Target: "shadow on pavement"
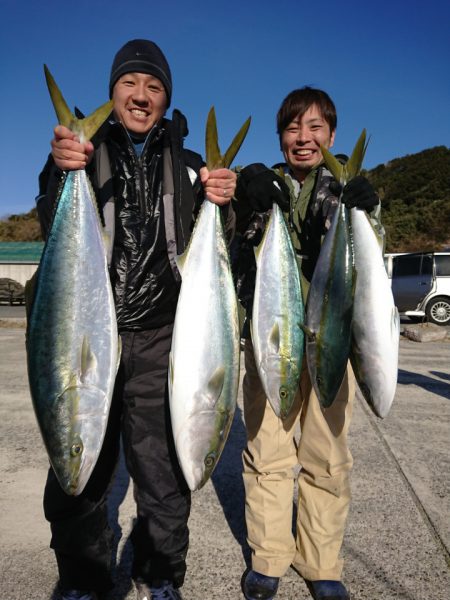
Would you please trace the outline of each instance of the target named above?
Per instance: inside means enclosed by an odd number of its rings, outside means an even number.
[[[430,377],[417,373],[412,372],[399,369],[398,374],[398,383],[405,385],[417,385],[428,391],[450,400],[450,387],[448,384]],[[449,377],[443,373],[439,376],[445,375],[445,378]],[[436,373],[430,372],[432,374]]]
[[[392,572],[380,566],[379,562],[373,562],[370,557],[366,554],[353,548],[350,544],[346,543],[346,553],[352,556],[354,560],[364,566],[364,570],[369,574],[382,581],[386,593],[388,589],[392,591],[392,595],[384,596],[385,600],[401,597],[402,600],[416,600],[416,595],[412,595],[410,591],[397,580],[392,580]],[[364,591],[364,583],[361,581],[361,590]],[[362,597],[369,598],[370,596],[364,594]]]
[[[246,541],[246,530],[244,514],[245,495],[242,477],[242,452],[246,443],[246,433],[241,409],[237,407],[228,439],[219,462],[212,476],[212,482],[226,519],[232,533],[241,547],[244,558],[248,565],[250,561],[250,550]]]
[[[435,376],[445,380],[450,381],[450,374],[448,373],[441,372],[437,371],[430,371],[431,374]]]

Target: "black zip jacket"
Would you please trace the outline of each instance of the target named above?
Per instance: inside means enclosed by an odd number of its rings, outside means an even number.
[[[200,156],[182,148],[182,141],[187,132],[186,121],[179,111],[174,111],[174,120],[165,119],[148,134],[141,156],[137,156],[128,133],[120,123],[110,121],[104,124],[92,141],[96,149],[94,159],[86,170],[91,180],[103,220],[107,221],[107,205],[113,201],[112,226],[114,233],[110,271],[116,307],[119,330],[135,331],[157,328],[174,321],[179,288],[179,275],[169,254],[180,254],[186,248],[192,229],[194,219],[203,199],[203,192],[198,175],[200,167],[204,164]],[[57,169],[51,156],[39,178],[40,194],[37,200],[38,214],[45,239],[50,228],[54,209],[65,179],[64,173]],[[105,149],[109,168],[106,177],[99,156]],[[194,185],[190,180],[196,175]]]

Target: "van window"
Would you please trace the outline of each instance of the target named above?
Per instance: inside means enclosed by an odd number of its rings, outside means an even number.
[[[433,271],[433,257],[430,255],[423,255],[422,258],[421,271],[421,275],[432,275]]]
[[[393,277],[402,277],[422,275],[431,275],[433,264],[431,255],[420,255],[409,255],[399,256],[394,258]]]
[[[421,256],[406,256],[402,257],[398,257],[394,258],[393,277],[404,277],[419,274],[420,272]]]
[[[450,276],[450,254],[448,255],[435,255],[436,276]]]

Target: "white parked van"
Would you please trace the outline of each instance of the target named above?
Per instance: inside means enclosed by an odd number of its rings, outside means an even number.
[[[385,255],[385,261],[386,269],[391,280],[392,289],[395,302],[400,314],[412,317],[422,318],[426,316],[428,321],[440,325],[450,325],[450,252],[420,252],[416,253],[392,254]]]

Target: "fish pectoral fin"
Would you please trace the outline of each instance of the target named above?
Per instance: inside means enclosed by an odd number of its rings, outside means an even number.
[[[274,354],[279,354],[280,346],[280,329],[278,321],[276,321],[273,326],[270,332],[268,343],[269,341],[269,346]]]
[[[70,374],[70,378],[67,385],[60,396],[61,398],[67,390],[72,389],[77,389],[80,385],[80,381],[79,374],[73,372]]]
[[[86,383],[87,379],[92,379],[92,375],[97,372],[97,361],[96,357],[92,351],[90,345],[89,340],[87,335],[84,335],[83,338],[81,350],[80,371],[80,382]]]
[[[217,403],[221,396],[224,385],[225,375],[225,368],[222,366],[216,368],[209,380],[206,387],[206,394],[208,401],[211,407],[214,407]]]

